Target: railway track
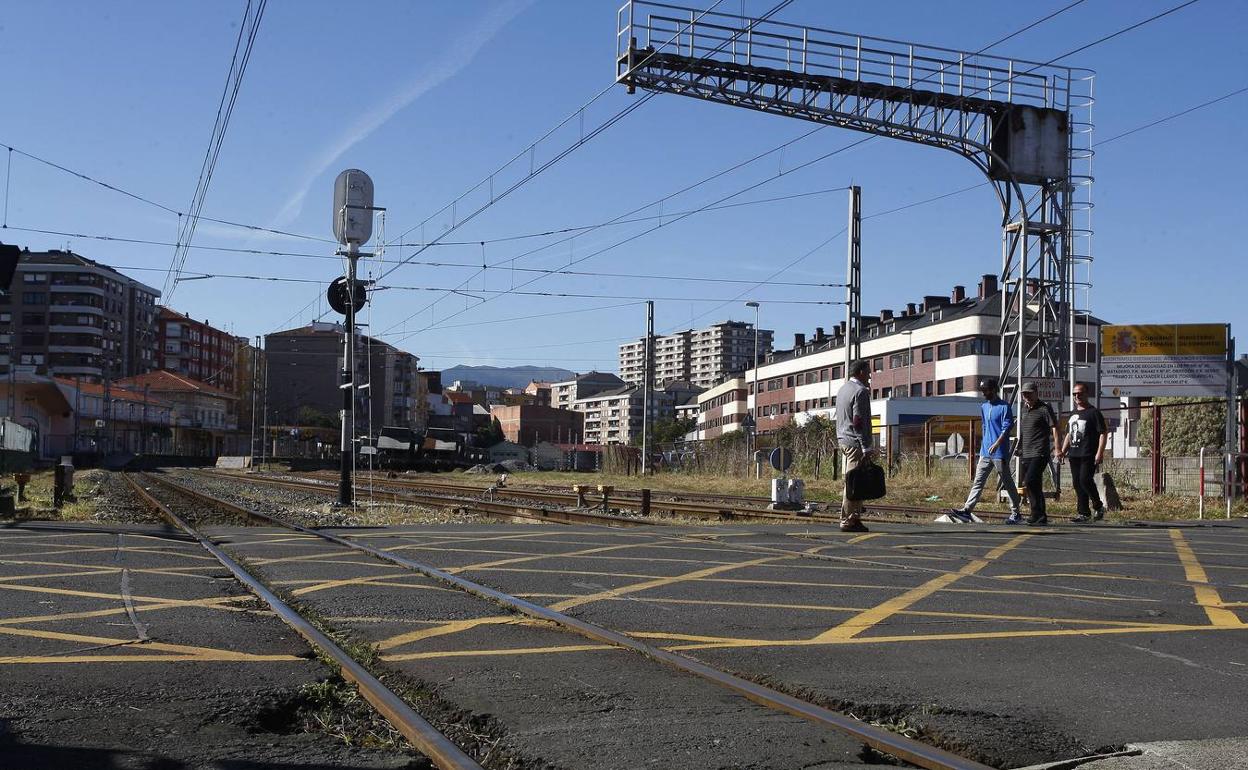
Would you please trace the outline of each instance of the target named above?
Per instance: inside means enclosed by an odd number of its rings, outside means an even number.
[[[760,705],[845,733],[871,747],[926,770],[988,770],[987,766],[759,684],[685,656],[653,646],[616,631],[519,598],[393,552],[327,532],[306,528],[155,476],[143,475],[144,480],[212,508],[232,512],[248,520],[288,529],[375,557],[522,615],[554,624],[558,628],[594,641],[634,652],[648,659],[725,688]],[[194,538],[311,643],[325,651],[343,668],[343,675],[360,685],[361,693],[418,748],[443,768],[480,768],[476,764],[355,661],[210,541],[128,476],[138,495]]]
[[[635,516],[619,516],[584,510],[566,509],[502,500],[487,500],[480,497],[486,490],[471,488],[472,496],[451,494],[437,491],[421,491],[418,487],[394,492],[394,485],[378,485],[372,492],[374,499],[402,504],[411,504],[464,510],[506,520],[518,520],[565,524],[585,523],[615,527],[638,527],[654,525],[654,521]],[[301,481],[293,479],[264,476],[249,476],[211,471],[194,471],[220,479],[241,480],[256,484],[336,496],[338,492],[337,485],[315,480]],[[357,495],[366,492],[357,485]]]
[[[388,688],[325,634],[286,603],[167,504],[159,499],[127,473],[125,477],[134,492],[144,504],[192,537],[227,569],[235,578],[269,606],[279,618],[338,666],[343,678],[354,683],[362,696],[402,735],[441,770],[482,770],[484,769],[410,707],[399,695]],[[225,511],[259,523],[278,523],[274,519],[222,500],[163,481],[159,483],[186,497],[206,503],[212,508]]]
[[[808,514],[767,510],[768,498],[734,495],[714,495],[691,493],[652,492],[649,504],[650,515],[686,516],[692,518],[723,521],[738,520],[767,520],[776,521],[811,520],[829,523],[840,522],[836,505],[827,505]],[[357,478],[357,494],[365,482],[372,484],[374,489],[402,489],[462,497],[480,497],[486,489],[475,485],[424,479],[389,478],[373,474],[360,474]],[[581,501],[575,492],[520,486],[507,486],[493,492],[495,499],[506,498],[525,500],[572,508],[577,507]],[[929,520],[941,512],[929,508],[871,502],[867,504],[867,520]],[[609,506],[641,515],[643,507],[642,496],[637,490],[616,490],[609,495]],[[1007,513],[1000,511],[985,511],[981,509],[976,512],[982,519],[1005,520]],[[602,507],[603,496],[585,493],[582,498],[588,507]],[[331,479],[330,473],[310,472],[302,475],[318,479]],[[584,523],[601,523],[588,518]]]

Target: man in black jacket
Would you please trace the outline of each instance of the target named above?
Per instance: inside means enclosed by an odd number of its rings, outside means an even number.
[[[1043,493],[1043,473],[1055,450],[1060,458],[1060,447],[1056,416],[1051,407],[1039,399],[1035,382],[1024,382],[1020,390],[1023,402],[1020,409],[1020,439],[1019,443],[1020,475],[1029,500],[1031,512],[1027,525],[1047,525],[1046,503]],[[1015,523],[1012,516],[1006,523]]]

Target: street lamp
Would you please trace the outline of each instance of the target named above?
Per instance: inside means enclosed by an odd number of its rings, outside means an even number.
[[[750,407],[750,402],[747,397],[747,411],[746,420],[743,424],[743,430],[747,430],[747,475],[755,440],[757,425],[754,415],[758,404],[758,374],[757,370],[758,360],[759,309],[760,303],[755,301],[747,301],[744,306],[754,308],[753,347],[753,356],[751,368],[753,381],[751,389],[754,397],[754,406]]]

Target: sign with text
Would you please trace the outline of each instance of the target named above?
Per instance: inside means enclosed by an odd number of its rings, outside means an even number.
[[[1227,348],[1230,328],[1224,324],[1167,324],[1163,325],[1106,325],[1101,328],[1101,379],[1103,396],[1226,396],[1228,380]]]

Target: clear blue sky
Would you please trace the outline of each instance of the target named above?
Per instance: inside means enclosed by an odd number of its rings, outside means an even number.
[[[271,0],[203,213],[329,238],[332,180],[343,167],[360,167],[373,176],[389,239],[427,218],[612,82],[616,3],[585,0],[342,3]],[[0,140],[184,211],[189,205],[245,3],[5,2],[1,16]],[[1105,146],[1095,159],[1095,313],[1116,322],[1231,322],[1248,351],[1243,218],[1246,205],[1248,93]],[[605,221],[810,130],[812,124],[661,94],[449,238],[473,241]],[[376,293],[367,322],[435,369],[459,363],[548,364],[579,370],[615,368],[616,341],[645,331],[641,305],[473,327],[479,321],[620,304],[613,300],[503,296],[485,303],[456,295],[398,325],[441,295],[397,290]],[[1095,132],[1101,139],[1248,85],[1248,4],[1235,0],[1205,0],[1063,62],[1096,70]],[[845,224],[845,193],[835,192],[696,215],[582,262],[575,269],[759,279],[829,238]],[[1000,270],[999,208],[987,187],[864,224],[864,312],[900,306]],[[975,51],[1068,2],[910,1],[860,3],[796,0],[777,19]],[[972,164],[947,152],[879,139],[734,198],[742,202],[861,184],[866,215],[979,182]],[[176,217],[13,155],[8,225],[164,241],[176,238]],[[215,279],[181,283],[171,306],[242,335],[263,334],[316,316],[316,306],[291,319],[320,292],[310,285]],[[552,275],[533,283],[531,290],[663,297],[656,309],[658,331],[748,314],[740,300],[721,308],[695,299],[737,296],[746,286]],[[1176,4],[1177,0],[1089,0],[992,52],[1043,61]],[[776,155],[643,213],[667,215],[702,205],[862,137],[828,128]],[[773,299],[840,299],[837,289],[771,286],[751,291],[780,343],[843,316],[841,307],[766,304]],[[331,279],[341,271],[336,261],[192,250],[187,271]],[[110,265],[165,269],[173,249],[8,231],[0,239],[39,249],[64,246]],[[653,226],[653,220],[598,230],[516,262],[516,267],[558,267]],[[284,239],[202,222],[195,244],[332,254],[332,244]],[[845,241],[840,237],[789,271],[789,281],[843,281]],[[383,284],[425,287],[457,286],[472,269],[413,265],[397,270]],[[587,127],[640,98],[616,87],[589,110]],[[429,249],[420,259],[480,264],[484,249],[473,245]],[[496,264],[556,238],[488,244],[483,258]],[[468,288],[506,289],[535,275],[492,269]],[[576,123],[542,149],[547,157],[580,128]],[[160,287],[163,273],[129,270],[130,275]],[[745,0],[746,13],[761,14],[773,0]]]

